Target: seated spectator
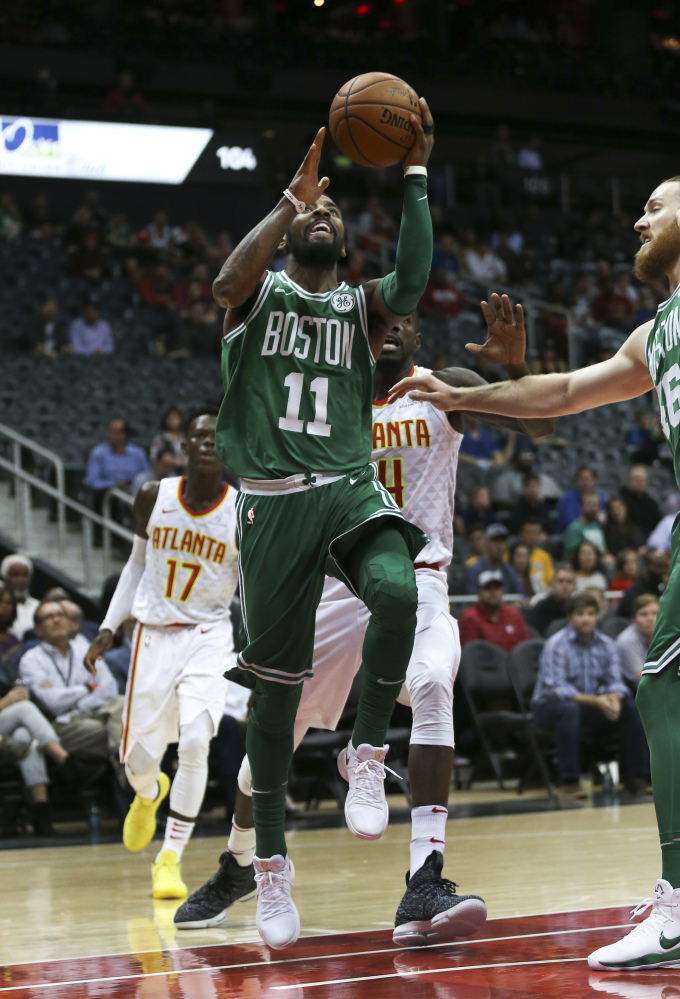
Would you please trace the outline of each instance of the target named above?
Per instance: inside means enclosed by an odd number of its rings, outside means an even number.
[[[126,214],[121,211],[112,213],[110,220],[106,228],[106,242],[117,257],[122,257],[125,253],[133,244],[133,237],[132,230],[127,220]]]
[[[455,275],[458,271],[457,245],[454,236],[449,233],[442,233],[436,243],[433,253],[432,264],[433,268],[442,268],[450,275]]]
[[[14,594],[10,586],[5,583],[0,583],[0,659],[12,657],[20,647],[20,641],[11,630],[16,618],[17,604]]]
[[[143,93],[136,87],[133,74],[129,71],[122,71],[119,77],[118,84],[107,92],[104,99],[104,110],[107,116],[113,120],[129,122],[138,122],[143,121],[146,110],[146,99]]]
[[[530,564],[529,569],[532,590],[534,594],[547,592],[554,576],[554,565],[550,554],[539,545],[545,541],[545,535],[539,518],[534,517],[526,520],[520,531],[520,539],[530,550]]]
[[[477,522],[470,527],[469,532],[468,539],[472,553],[469,558],[465,561],[466,566],[473,564],[486,553],[486,525]]]
[[[604,531],[599,521],[600,511],[600,500],[598,494],[594,492],[584,493],[581,498],[581,507],[580,516],[569,524],[563,535],[563,559],[568,560],[573,550],[583,541],[588,541],[596,547],[600,552],[605,553],[606,545]]]
[[[618,615],[625,617],[631,617],[633,603],[637,596],[648,593],[660,597],[667,585],[670,572],[670,552],[649,551],[644,557],[641,571],[634,582],[625,592],[618,606]]]
[[[85,234],[82,244],[71,253],[68,264],[68,273],[77,277],[85,277],[96,283],[100,282],[103,278],[110,275],[110,270],[107,258],[100,246],[99,235],[96,231],[90,230]]]
[[[631,522],[628,513],[627,505],[623,499],[615,497],[608,502],[607,517],[604,527],[604,532],[606,547],[610,554],[616,556],[624,549],[637,549],[643,545],[646,536],[639,527]]]
[[[484,555],[477,559],[473,563],[466,566],[464,574],[463,591],[467,594],[473,594],[477,592],[479,587],[479,579],[482,573],[489,570],[500,573],[504,591],[508,593],[521,593],[522,591],[518,577],[514,570],[504,559],[507,548],[508,530],[502,524],[492,524],[485,531]]]
[[[510,509],[520,501],[524,492],[524,482],[526,475],[534,473],[538,478],[541,495],[547,499],[557,499],[561,494],[560,488],[550,475],[534,470],[536,455],[531,439],[522,435],[515,443],[513,463],[506,468],[495,478],[492,491],[494,504],[498,507],[505,509]]]
[[[86,205],[81,205],[76,209],[71,222],[64,235],[64,246],[67,252],[74,252],[83,245],[87,233],[97,230],[97,224],[93,217],[91,209]]]
[[[600,550],[591,541],[582,541],[570,551],[570,561],[575,573],[577,591],[581,591],[590,586],[596,586],[605,591],[607,590],[607,579],[604,569]]]
[[[122,634],[120,645],[109,649],[104,656],[105,662],[116,681],[119,695],[125,692],[131,656],[132,638],[136,624],[136,619],[130,615],[124,620],[120,630]]]
[[[509,652],[518,643],[530,637],[524,618],[518,610],[503,603],[503,578],[500,571],[486,570],[480,574],[478,581],[478,601],[463,611],[458,621],[461,645],[474,640],[484,640],[492,642]]]
[[[465,273],[470,279],[481,284],[488,284],[496,282],[506,283],[507,279],[507,272],[505,264],[501,258],[495,253],[487,239],[481,239],[478,244],[464,251]]]
[[[568,626],[547,640],[542,652],[538,677],[532,700],[533,721],[537,728],[551,730],[555,736],[562,793],[571,797],[582,797],[579,785],[581,770],[580,748],[582,737],[616,732],[620,740],[619,760],[624,784],[631,793],[640,793],[649,789],[649,754],[643,727],[634,700],[622,679],[618,649],[614,641],[597,630],[598,610],[597,601],[589,594],[577,593],[570,600],[568,607]]]
[[[662,551],[670,551],[671,547],[671,536],[673,525],[677,516],[677,511],[663,516],[650,535],[647,541],[647,548]]]
[[[216,324],[203,301],[194,301],[189,305],[185,315],[180,316],[168,333],[167,351],[166,356],[172,360],[196,357],[218,357],[219,338],[221,334],[221,328]]]
[[[150,467],[143,449],[129,442],[130,428],[124,419],[111,420],[108,426],[106,442],[95,446],[91,451],[88,460],[85,481],[92,493],[92,502],[94,511],[101,515],[105,493],[109,489],[115,487],[125,490],[129,490],[135,477],[140,473],[149,471]],[[96,525],[94,535],[96,544],[101,544],[101,529]]]
[[[34,833],[40,836],[55,836],[51,821],[48,795],[48,779],[45,756],[49,756],[62,768],[70,758],[53,727],[36,705],[29,700],[29,692],[26,686],[16,685],[0,696],[0,762],[13,762],[19,767],[25,786],[29,792],[31,807],[31,817]],[[11,758],[7,761],[6,752],[10,748]]]
[[[87,671],[83,662],[89,643],[81,636],[69,639],[70,625],[64,608],[57,602],[41,603],[36,613],[35,628],[42,643],[24,654],[20,664],[20,679],[30,690],[32,699],[54,720],[54,728],[64,748],[76,756],[82,753],[110,761],[122,789],[126,787],[124,769],[120,763],[118,752],[122,719],[123,697],[119,696],[116,683],[104,661],[97,662],[97,671],[94,676]]]
[[[465,309],[465,297],[461,290],[453,284],[447,271],[443,266],[436,266],[432,269],[426,289],[419,303],[419,312],[423,317],[436,320],[447,321],[456,317]]]
[[[632,460],[637,463],[649,464],[656,458],[658,451],[658,444],[654,431],[654,414],[648,410],[639,410],[636,414],[636,426],[626,433],[626,443],[632,451]]]
[[[491,496],[488,488],[483,486],[478,488],[473,492],[468,505],[463,508],[462,513],[463,519],[468,530],[475,524],[487,526],[495,521],[496,517],[491,505]]]
[[[498,439],[494,433],[483,426],[478,419],[469,414],[465,414],[465,431],[459,452],[459,462],[475,464],[485,468],[502,461],[502,450]]]
[[[633,584],[638,574],[639,562],[637,552],[632,549],[622,549],[618,554],[616,558],[615,573],[608,587],[610,591],[617,591],[624,592]]]
[[[541,633],[545,635],[549,626],[556,620],[566,618],[568,601],[576,591],[576,577],[574,571],[569,567],[563,567],[556,570],[552,582],[550,592],[534,602],[525,612],[525,618],[530,625]]]
[[[72,321],[69,327],[69,342],[70,348],[74,353],[88,356],[113,353],[114,349],[113,337],[110,325],[107,321],[101,318],[98,305],[91,301],[86,303],[81,317]]]
[[[175,295],[176,289],[172,281],[169,268],[164,264],[158,264],[153,269],[152,273],[142,278],[139,285],[140,301],[145,305],[152,306],[165,313],[175,307]]]
[[[508,561],[517,574],[521,588],[520,592],[529,600],[535,595],[531,575],[531,549],[522,541],[518,541],[510,550],[507,554],[509,555]]]
[[[658,503],[650,494],[648,490],[648,474],[647,467],[643,465],[632,465],[628,472],[625,486],[620,490],[621,497],[627,505],[629,521],[640,528],[645,537],[651,533],[659,522],[661,515]]]
[[[184,448],[185,436],[185,422],[183,412],[175,404],[170,404],[161,416],[160,431],[152,440],[149,451],[149,455],[152,462],[157,457],[162,447],[171,446],[174,455],[176,468],[180,473],[186,466],[187,460]]]
[[[635,306],[628,296],[620,294],[611,280],[607,279],[603,284],[600,292],[592,301],[591,306],[592,314],[596,321],[606,326],[626,331],[632,328],[636,313]]]
[[[650,594],[642,594],[634,600],[631,608],[632,616],[631,624],[618,635],[616,642],[620,657],[622,676],[631,690],[635,692],[639,682],[657,617],[659,606],[658,598]]]
[[[22,342],[23,348],[27,351],[37,356],[43,356],[54,359],[67,347],[67,334],[63,323],[59,318],[59,311],[58,304],[55,298],[49,297],[41,304],[38,317],[24,330]]]
[[[88,643],[94,640],[99,631],[99,627],[97,623],[93,621],[85,621],[83,610],[77,603],[67,598],[58,601],[64,610],[66,614],[69,626],[69,638],[74,639],[78,636],[84,637]],[[52,591],[48,591],[43,599],[44,603],[47,599],[55,600],[51,595]]]
[[[138,473],[133,480],[130,489],[131,496],[135,497],[142,485],[150,481],[160,481],[165,478],[173,476],[177,474],[174,452],[171,446],[166,442],[157,453],[156,458],[152,460],[150,469]]]
[[[38,600],[30,595],[30,587],[33,574],[33,561],[25,555],[13,554],[4,558],[0,564],[0,578],[12,591],[16,604],[16,616],[11,628],[12,633],[21,641],[25,633],[34,627],[34,614],[39,604]]]
[[[594,470],[586,466],[580,466],[575,475],[575,488],[563,494],[559,499],[556,506],[558,520],[557,529],[559,533],[564,532],[572,521],[576,520],[580,513],[582,494],[596,491],[599,497],[599,510],[604,514],[606,510],[606,496],[602,491],[596,489],[596,474]]]
[[[530,519],[539,521],[544,532],[548,532],[550,524],[550,512],[542,494],[541,484],[539,475],[534,472],[529,472],[524,474],[522,485],[522,494],[511,511],[509,525],[511,532],[517,534],[525,522]]]

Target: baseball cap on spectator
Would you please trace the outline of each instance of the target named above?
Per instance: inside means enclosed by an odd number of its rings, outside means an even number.
[[[503,524],[495,523],[486,528],[485,537],[489,539],[507,538],[509,535],[509,531]]]
[[[503,579],[501,571],[490,570],[486,570],[480,573],[478,581],[478,589],[480,589],[490,585],[497,584],[503,587]]]

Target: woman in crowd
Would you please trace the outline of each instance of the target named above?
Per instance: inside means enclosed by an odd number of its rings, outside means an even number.
[[[149,453],[151,462],[153,464],[162,448],[168,445],[172,447],[175,457],[175,467],[178,473],[182,472],[186,465],[186,456],[183,451],[182,445],[185,439],[184,428],[184,416],[181,410],[176,406],[172,404],[165,411],[161,419],[161,432],[152,439]]]
[[[637,552],[630,548],[624,548],[618,554],[616,558],[616,563],[615,574],[609,585],[609,590],[625,592],[634,582],[639,573],[639,562]]]
[[[510,562],[516,572],[521,584],[523,593],[527,600],[534,596],[534,591],[531,579],[530,551],[529,546],[522,542],[518,542],[511,550]]]
[[[608,552],[615,557],[624,549],[636,549],[644,544],[645,538],[640,528],[628,520],[628,510],[625,502],[620,498],[612,498],[609,502],[607,509],[607,517],[604,528],[605,538]]]
[[[10,587],[0,583],[0,658],[7,658],[13,655],[20,646],[20,642],[16,635],[10,630],[15,620],[17,611],[16,600]]]
[[[604,571],[601,554],[596,546],[587,541],[583,541],[571,551],[570,561],[575,573],[576,579],[577,593],[590,586],[597,586],[605,592],[608,588],[606,575]]]

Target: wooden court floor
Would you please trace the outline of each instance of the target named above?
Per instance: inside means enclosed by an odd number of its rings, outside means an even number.
[[[0,999],[77,999],[87,996],[145,999],[272,999],[276,996],[345,999],[386,997],[476,999],[531,996],[569,999],[601,993],[646,999],[680,997],[680,969],[623,976],[590,972],[584,959],[591,950],[623,934],[632,904],[651,893],[661,868],[653,806],[644,804],[453,820],[449,823],[445,874],[459,884],[459,891],[482,894],[489,909],[489,921],[473,939],[426,949],[396,949],[390,931],[408,863],[409,825],[393,825],[379,843],[358,842],[345,828],[291,833],[288,846],[297,868],[295,896],[304,932],[296,947],[284,952],[269,951],[259,940],[254,924],[255,901],[234,905],[225,926],[211,931],[175,931],[172,918],[178,903],[151,901],[149,867],[155,848],[130,856],[121,845],[15,850],[0,853]],[[186,852],[182,872],[192,890],[214,870],[225,840],[195,839]]]

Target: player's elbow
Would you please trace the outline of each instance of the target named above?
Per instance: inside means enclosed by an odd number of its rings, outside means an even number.
[[[215,279],[212,287],[214,299],[219,306],[225,308],[237,308],[244,304],[250,295],[250,290],[242,287],[242,282],[239,281],[237,275],[229,270],[227,270]]]

